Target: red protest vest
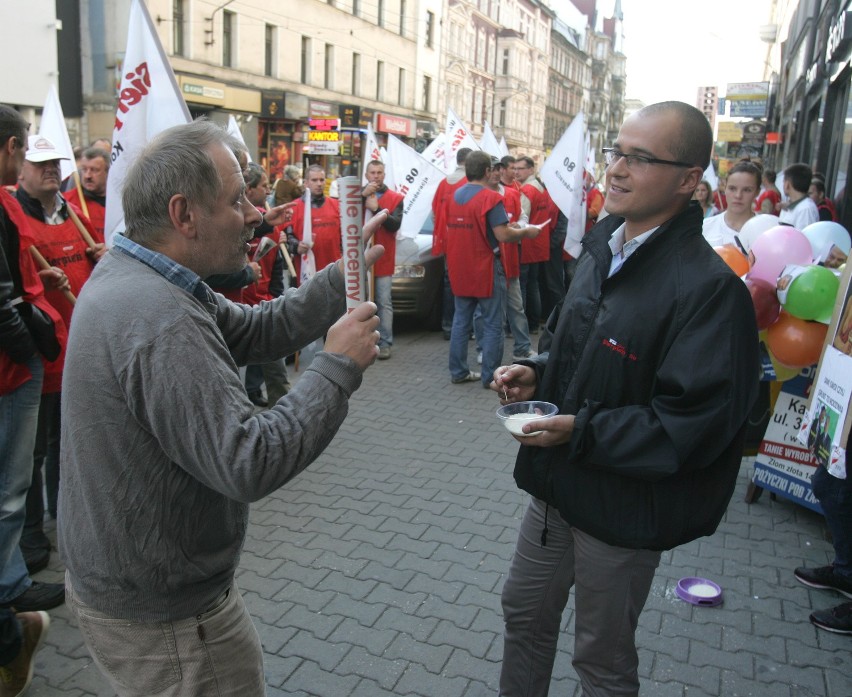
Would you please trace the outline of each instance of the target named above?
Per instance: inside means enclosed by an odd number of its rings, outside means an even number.
[[[93,200],[86,198],[85,201],[88,214],[88,219],[93,229],[91,233],[93,238],[96,243],[104,243],[105,214],[105,207]],[[82,207],[77,189],[73,188],[62,194],[67,202],[72,203],[76,206],[75,211],[79,209],[82,211]],[[84,220],[84,216],[81,216],[81,220]]]
[[[57,339],[62,349],[58,358],[51,362],[42,359],[46,370],[58,371],[60,375],[64,362],[67,333],[66,327],[59,313],[45,298],[43,285],[29,248],[34,242],[29,226],[31,219],[25,214],[17,201],[4,188],[0,186],[0,203],[17,229],[19,237],[19,257],[18,261],[23,289],[22,299],[38,308],[52,319]],[[8,394],[31,379],[32,375],[26,365],[13,362],[5,352],[0,351],[0,395]]]
[[[519,278],[520,274],[520,242],[500,242],[502,262],[507,279]],[[510,223],[516,223],[519,219],[521,215],[521,206],[520,193],[516,188],[504,187],[503,200],[504,206],[509,217]]]
[[[324,269],[327,265],[342,258],[342,238],[340,226],[339,201],[330,197],[326,197],[323,204],[320,208],[311,208],[311,214],[313,249],[317,271]],[[292,229],[296,238],[301,241],[303,233],[305,203],[304,199],[300,199],[293,210]],[[300,272],[300,255],[295,255],[294,261],[298,279]]]
[[[467,183],[467,179],[464,177],[454,184],[451,184],[445,179],[440,182],[436,190],[432,203],[433,219],[434,223],[433,228],[433,239],[432,254],[436,256],[445,253],[445,241],[447,229],[447,206],[455,191],[462,186]]]
[[[258,263],[261,269],[261,276],[257,281],[246,286],[242,290],[242,302],[249,305],[256,305],[265,300],[272,300],[273,296],[269,293],[269,287],[277,254],[278,234],[271,233],[264,236],[276,244],[276,248],[269,251]],[[253,238],[250,242],[250,250],[247,257],[251,260],[262,238]]]
[[[456,203],[454,196],[450,198],[447,208],[447,223],[445,245],[447,264],[451,287],[454,295],[462,297],[491,297],[493,290],[493,269],[494,253],[487,237],[486,214],[504,199],[498,192],[483,188],[464,204]]]
[[[550,230],[555,221],[551,216],[552,210],[552,202],[548,193],[531,183],[523,185],[521,192],[529,199],[531,205],[529,219],[530,224],[539,224],[550,218],[552,222],[543,228],[540,234],[534,239],[524,238],[521,243],[521,264],[535,263],[549,260],[550,254]]]
[[[375,277],[393,276],[395,265],[396,232],[391,232],[383,226],[376,231],[372,243],[384,245],[385,252],[373,266],[373,270]],[[387,209],[391,214],[403,199],[403,195],[389,189],[379,196],[380,209]]]

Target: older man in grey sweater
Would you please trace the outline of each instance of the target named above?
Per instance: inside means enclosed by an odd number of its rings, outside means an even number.
[[[92,656],[120,695],[264,695],[262,647],[233,579],[247,527],[248,504],[274,491],[311,463],[327,446],[347,414],[348,399],[377,355],[378,322],[372,302],[345,316],[342,269],[334,263],[305,285],[271,302],[252,307],[234,304],[209,290],[201,278],[242,268],[252,228],[260,222],[260,212],[246,200],[244,179],[223,131],[210,123],[200,122],[167,130],[154,140],[130,169],[122,196],[127,229],[96,269],[80,295],[68,347],[63,386],[62,476],[59,531],[61,552],[67,567],[66,592]],[[268,411],[256,415],[240,381],[237,365],[266,362],[286,355],[328,332],[324,352],[318,354],[295,388]]]

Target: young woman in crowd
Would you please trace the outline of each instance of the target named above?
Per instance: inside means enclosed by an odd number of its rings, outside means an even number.
[[[762,173],[760,166],[748,160],[741,160],[728,173],[725,191],[727,208],[723,213],[704,220],[703,227],[703,236],[713,247],[728,244],[735,244],[735,237],[746,222],[754,216],[753,205],[760,189]]]

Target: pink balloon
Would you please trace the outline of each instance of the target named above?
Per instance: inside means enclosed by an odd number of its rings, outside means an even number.
[[[765,232],[753,241],[749,256],[752,260],[752,266],[746,278],[764,280],[774,285],[785,266],[790,264],[801,265],[809,265],[812,261],[812,252],[810,243],[805,235],[798,230],[789,226],[777,226]]]

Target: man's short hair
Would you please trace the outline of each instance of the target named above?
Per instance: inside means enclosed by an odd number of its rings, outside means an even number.
[[[27,147],[27,139],[28,123],[18,111],[6,105],[0,104],[0,147],[4,146],[11,137],[17,138],[18,149]]]
[[[385,168],[385,164],[380,160],[375,160],[375,159],[370,161],[367,165],[368,169],[371,166],[380,166],[384,169]]]
[[[492,159],[489,154],[481,151],[476,151],[469,154],[465,161],[465,174],[468,181],[474,181],[481,180],[485,177],[488,170],[492,168]]]
[[[786,181],[789,181],[792,188],[798,192],[806,194],[812,180],[812,170],[807,164],[801,163],[797,163],[788,166],[784,171],[784,177]]]
[[[158,134],[143,150],[127,172],[122,193],[122,204],[125,216],[127,237],[144,246],[152,246],[160,243],[172,225],[169,215],[169,202],[174,195],[183,194],[190,203],[211,209],[224,188],[211,151],[218,143],[230,149],[230,141],[226,131],[212,122],[201,119],[194,122],[173,127]]]
[[[769,181],[773,183],[777,177],[777,173],[775,170],[766,168],[763,172],[763,177]]]
[[[309,178],[310,173],[313,171],[321,171],[324,177],[326,173],[325,169],[322,165],[318,164],[311,164],[307,169],[307,178]]]
[[[265,171],[262,166],[254,162],[249,162],[245,171],[244,172],[244,178],[247,189],[257,187],[265,174]]]
[[[284,176],[293,181],[297,181],[301,176],[301,172],[300,168],[294,165],[287,165],[284,169]]]
[[[673,133],[670,144],[670,149],[674,157],[678,161],[706,169],[710,162],[713,146],[713,133],[707,118],[700,110],[686,103],[677,101],[666,101],[646,106],[636,114],[641,115],[651,115],[666,112],[673,112],[679,117],[681,125],[680,133]]]
[[[89,160],[100,158],[104,160],[107,170],[110,168],[110,154],[101,148],[95,147],[89,147],[82,152],[82,158]]]
[[[824,181],[814,177],[809,185],[813,186],[817,193],[821,195],[825,195],[825,186]]]
[[[472,152],[472,148],[463,147],[458,150],[456,156],[456,161],[457,165],[461,165],[465,163],[467,156]]]
[[[516,159],[510,155],[506,155],[501,158],[501,163],[504,168],[508,168],[512,164],[516,163]]]
[[[535,170],[535,161],[531,157],[527,156],[521,156],[516,159],[516,162],[523,162],[531,169]]]

